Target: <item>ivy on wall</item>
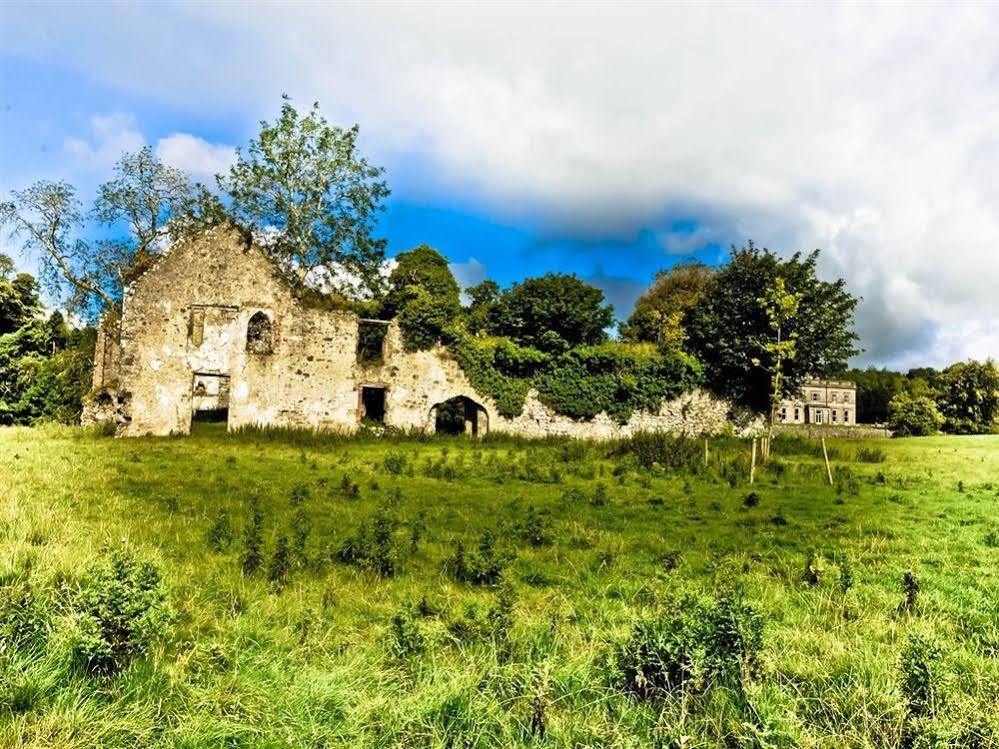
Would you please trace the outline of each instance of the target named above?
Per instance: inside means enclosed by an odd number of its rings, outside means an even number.
[[[693,358],[679,353],[661,352],[651,345],[610,342],[596,346],[578,347],[560,355],[550,355],[532,348],[520,346],[504,338],[481,338],[459,331],[451,331],[445,343],[475,389],[495,402],[500,415],[513,419],[522,412],[528,390],[535,387],[541,401],[557,413],[579,420],[590,420],[603,410],[623,424],[637,410],[657,413],[664,398],[673,398],[703,384],[703,374],[700,364]]]

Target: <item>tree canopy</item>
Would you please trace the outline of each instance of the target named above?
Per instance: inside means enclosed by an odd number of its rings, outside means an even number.
[[[760,302],[779,277],[783,279],[788,293],[799,295],[798,309],[784,334],[797,338],[795,357],[782,363],[782,386],[785,393],[793,393],[807,376],[827,376],[845,369],[848,359],[858,352],[852,322],[857,300],[848,292],[842,279],[832,282],[821,281],[816,274],[817,251],[807,255],[796,253],[786,260],[750,242],[746,247],[732,250],[731,257],[714,278],[710,293],[704,294],[687,315],[688,348],[704,365],[709,385],[718,392],[761,411],[767,409],[774,353],[766,348],[773,332],[768,314]]]
[[[665,349],[678,351],[682,349],[687,338],[685,330],[687,314],[707,292],[716,274],[716,269],[699,262],[687,262],[658,272],[648,290],[640,296],[631,315],[620,327],[621,339],[628,341],[653,343]]]
[[[550,273],[542,277],[530,278],[515,284],[501,293],[492,314],[489,329],[492,334],[506,336],[520,345],[536,348],[542,351],[559,353],[575,346],[600,344],[607,339],[606,329],[613,323],[613,310],[605,301],[602,291],[572,275]]]
[[[354,295],[375,294],[380,288],[386,240],[374,237],[375,221],[389,190],[380,167],[373,166],[360,154],[357,143],[360,131],[357,126],[346,129],[330,125],[320,112],[317,102],[306,115],[300,115],[286,95],[279,116],[274,122],[261,121],[259,135],[240,151],[228,175],[218,179],[222,189],[231,199],[231,212],[238,223],[265,236],[267,249],[283,268],[302,281],[313,271],[323,269],[336,279],[351,278]]]
[[[450,270],[447,260],[437,251],[425,244],[396,256],[396,264],[388,278],[388,291],[382,303],[382,314],[386,317],[398,316],[406,347],[415,350],[428,348],[440,340],[446,326],[455,320],[460,311],[460,298],[459,287]]]

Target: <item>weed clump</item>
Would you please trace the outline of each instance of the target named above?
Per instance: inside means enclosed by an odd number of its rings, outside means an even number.
[[[528,509],[528,513],[520,528],[520,535],[527,543],[534,547],[548,546],[553,542],[550,516],[546,511],[538,510],[533,506]]]
[[[459,542],[454,556],[447,562],[451,575],[456,581],[486,586],[496,585],[501,581],[506,566],[509,560],[508,556],[497,550],[494,534],[490,531],[485,531],[481,536],[476,552],[466,555],[463,545]]]
[[[207,541],[209,548],[217,553],[221,553],[231,547],[235,537],[229,514],[224,509],[220,509],[216,518],[208,532]]]
[[[918,613],[919,607],[919,603],[918,599],[920,588],[919,583],[915,575],[910,569],[903,574],[902,583],[904,597],[898,608],[899,614]]]
[[[393,616],[391,624],[389,649],[393,657],[402,660],[422,654],[426,649],[426,639],[411,613],[407,611],[400,611]]]
[[[137,559],[128,549],[116,549],[105,553],[104,558],[90,569],[81,582],[76,603],[76,629],[73,653],[75,663],[89,673],[104,676],[113,676],[147,653],[156,641],[165,635],[173,616],[160,571],[152,562]]]
[[[856,453],[856,458],[857,462],[866,463],[882,463],[886,461],[887,456],[886,451],[880,448],[872,447],[858,447]]]
[[[393,577],[398,570],[400,557],[399,546],[396,536],[400,523],[389,503],[383,503],[376,511],[373,517],[360,528],[357,534],[347,540],[340,549],[338,557],[341,562],[373,571],[380,577]]]
[[[244,546],[241,561],[241,567],[244,575],[250,576],[256,574],[262,567],[264,563],[263,548],[263,516],[258,501],[253,499],[250,506],[250,514],[244,530]]]
[[[274,552],[270,560],[267,572],[268,579],[275,589],[279,591],[284,589],[288,583],[291,571],[291,550],[290,552],[287,536],[282,535],[277,538]]]
[[[700,693],[715,685],[738,688],[758,670],[762,640],[763,618],[735,595],[725,595],[709,603],[689,595],[671,602],[656,616],[636,624],[629,639],[618,647],[615,655],[616,683],[623,692],[642,701],[660,700],[679,692]]]
[[[742,503],[744,507],[749,508],[755,507],[759,505],[760,501],[760,495],[756,492],[748,492],[743,498]]]
[[[398,476],[404,475],[408,466],[409,460],[407,455],[402,452],[389,452],[385,457],[383,461],[383,468],[387,474]]]

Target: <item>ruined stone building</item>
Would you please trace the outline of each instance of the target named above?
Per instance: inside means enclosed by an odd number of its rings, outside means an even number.
[[[584,423],[554,413],[529,393],[523,412],[512,420],[499,415],[493,402],[475,391],[458,364],[441,345],[429,351],[405,351],[397,323],[360,319],[356,314],[308,302],[294,292],[269,259],[237,230],[221,227],[175,245],[126,289],[120,322],[100,327],[95,366],[95,395],[86,408],[85,419],[115,418],[120,435],[163,435],[189,432],[194,420],[224,420],[230,428],[259,425],[352,431],[368,421],[406,430],[452,430],[481,435],[492,429],[529,436],[562,435],[604,438],[650,429],[695,433],[719,431],[727,424],[728,404],[698,390],[663,404],[659,413],[637,413],[623,426],[604,414]]]

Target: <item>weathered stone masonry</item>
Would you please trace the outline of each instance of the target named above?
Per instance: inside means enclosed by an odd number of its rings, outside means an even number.
[[[366,416],[392,427],[433,431],[439,406],[453,399],[463,408],[466,430],[481,434],[490,429],[528,436],[562,435],[603,439],[653,429],[690,433],[717,432],[726,426],[729,404],[698,391],[664,404],[658,414],[637,413],[623,426],[603,413],[586,423],[555,414],[530,393],[522,414],[512,420],[499,416],[492,400],[476,392],[461,369],[443,347],[421,352],[405,352],[397,323],[387,323],[380,358],[358,346],[360,329],[366,324],[352,313],[319,308],[300,301],[267,258],[237,231],[223,227],[173,247],[126,290],[120,327],[120,352],[113,339],[98,347],[95,377],[96,396],[84,417],[95,421],[116,411],[121,435],[188,433],[195,416],[216,414],[232,428],[253,424],[353,431]],[[113,338],[113,330],[102,328],[102,338]]]

